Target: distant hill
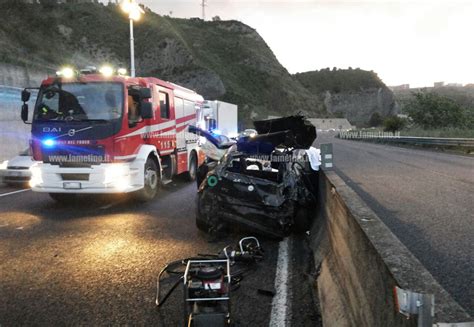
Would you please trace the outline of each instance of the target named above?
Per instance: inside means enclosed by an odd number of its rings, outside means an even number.
[[[315,94],[327,91],[332,93],[351,92],[357,92],[377,88],[386,88],[385,84],[380,79],[375,72],[362,70],[358,68],[340,69],[335,68],[331,69],[327,68],[326,69],[294,74],[295,78],[299,80],[302,85]]]
[[[368,122],[372,114],[376,112],[382,116],[386,116],[396,114],[398,110],[395,103],[392,91],[385,85],[375,72],[349,68],[349,69],[326,68],[321,70],[295,74],[294,77],[312,94],[319,97],[324,103],[329,113],[340,118],[347,118],[350,122],[359,126],[365,126]]]
[[[181,84],[196,90],[207,98],[237,103],[240,108],[240,121],[248,125],[251,118],[264,118],[268,115],[282,115],[301,111],[313,117],[327,116],[323,102],[287,72],[258,33],[250,27],[237,21],[225,21],[205,22],[199,19],[179,19],[160,16],[147,9],[143,19],[135,25],[137,76],[154,76]],[[3,83],[30,83],[37,82],[35,71],[54,73],[60,65],[71,64],[79,68],[89,65],[99,66],[104,63],[128,67],[129,57],[129,27],[127,19],[116,4],[103,5],[95,3],[61,4],[43,0],[44,4],[27,4],[14,0],[1,0],[2,21],[0,28],[0,75],[4,75]]]

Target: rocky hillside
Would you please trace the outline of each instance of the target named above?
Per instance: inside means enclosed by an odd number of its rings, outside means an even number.
[[[385,116],[397,113],[397,108],[393,94],[373,71],[366,71],[359,69],[338,69],[334,68],[331,70],[328,68],[323,70],[301,73],[294,75],[295,78],[314,95],[323,101],[328,112],[337,117],[346,118],[352,123],[361,126],[365,125],[368,121],[373,113],[377,112],[383,116]]]
[[[175,82],[194,89],[209,99],[218,99],[239,104],[241,114],[239,120],[247,125],[251,118],[264,118],[268,115],[283,115],[289,112],[301,111],[315,117],[327,115],[323,101],[303,86],[281,65],[265,42],[255,30],[237,21],[225,21],[207,22],[197,19],[186,20],[160,16],[147,9],[144,19],[135,25],[137,76],[154,76]],[[34,84],[45,72],[54,73],[60,65],[69,64],[79,67],[107,63],[128,67],[129,49],[129,22],[118,6],[91,3],[81,4],[54,4],[50,1],[40,4],[27,4],[14,0],[1,0],[2,21],[0,28],[0,70],[3,76],[0,81],[7,84]]]

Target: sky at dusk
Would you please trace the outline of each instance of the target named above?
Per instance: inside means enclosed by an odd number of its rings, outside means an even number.
[[[395,85],[408,83],[414,86],[429,86],[437,81],[454,82],[466,84],[474,82],[474,1],[433,1],[386,1],[382,0],[362,1],[311,1],[307,0],[285,1],[207,0],[208,6],[206,10],[208,19],[216,15],[225,20],[235,19],[254,27],[266,41],[282,64],[292,73],[331,67],[345,68],[350,67],[376,71],[387,85]],[[199,17],[201,13],[200,0],[138,0],[159,14],[170,14],[174,17]]]

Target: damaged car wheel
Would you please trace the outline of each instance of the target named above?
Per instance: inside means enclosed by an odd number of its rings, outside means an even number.
[[[196,227],[200,230],[204,232],[208,233],[211,227],[206,216],[202,214],[201,209],[201,195],[198,194],[196,198],[196,214],[195,219]]]

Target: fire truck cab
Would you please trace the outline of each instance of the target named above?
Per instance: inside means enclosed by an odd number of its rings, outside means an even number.
[[[138,199],[146,201],[154,198],[160,185],[169,182],[174,175],[183,174],[190,180],[195,180],[197,166],[202,159],[198,145],[198,138],[193,134],[187,133],[188,124],[199,125],[201,120],[203,97],[191,90],[156,78],[136,78],[94,71],[80,74],[70,70],[43,81],[39,90],[31,121],[32,125],[30,146],[34,157],[39,163],[31,168],[32,176],[30,183],[33,191],[49,193],[54,200],[67,201],[82,193],[134,193]],[[22,119],[27,122],[29,90],[24,89],[23,96]]]

